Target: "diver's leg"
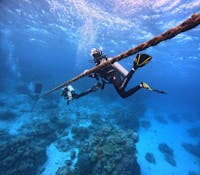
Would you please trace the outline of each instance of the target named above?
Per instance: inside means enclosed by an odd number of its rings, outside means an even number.
[[[132,77],[135,71],[135,70],[133,67],[128,74],[124,79],[121,84],[119,88],[120,89],[122,90],[125,89],[128,83]]]
[[[142,88],[141,84],[139,85],[138,85],[134,87],[127,91],[124,90],[126,89],[120,89],[116,87],[115,88],[120,96],[123,98],[125,98],[133,94]]]
[[[127,91],[124,90],[126,89],[122,89],[116,88],[117,91],[122,98],[125,98],[133,94],[142,88],[146,89],[150,91],[153,91],[158,93],[167,94],[167,92],[155,89],[152,89],[147,83],[143,82],[140,83],[140,84],[134,87]]]
[[[121,80],[119,76],[115,75],[117,76],[113,76],[112,81],[112,83],[114,86],[119,95],[123,98],[125,98],[131,95],[137,91],[143,86],[140,85],[136,86],[127,91],[125,91],[125,89],[127,85],[127,84],[131,78],[135,71],[134,70],[133,68],[128,74],[123,81]]]
[[[133,62],[133,67],[126,77],[124,79],[120,87],[120,89],[125,89],[129,81],[133,75],[137,68],[138,69],[140,67],[142,67],[148,63],[151,59],[152,57],[146,54],[138,54]]]
[[[135,72],[137,68],[141,67],[148,63],[151,59],[152,57],[146,54],[138,54],[136,58],[133,63],[133,67],[126,77],[125,77],[120,86],[115,86],[116,89],[119,94],[122,98],[125,98],[133,94],[143,87],[143,84],[140,84],[134,87],[127,91],[124,89],[126,88],[128,83],[132,77]]]

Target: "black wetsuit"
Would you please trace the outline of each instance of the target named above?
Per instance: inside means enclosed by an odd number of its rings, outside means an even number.
[[[125,98],[133,94],[141,88],[140,85],[138,85],[126,91],[125,88],[126,88],[128,83],[133,75],[135,71],[131,69],[127,75],[126,77],[122,77],[120,73],[111,66],[113,65],[109,65],[104,67],[97,72],[90,75],[88,76],[96,78],[98,81],[100,78],[102,79],[112,84],[113,84],[119,95],[123,98]],[[107,57],[105,56],[101,56],[104,58],[100,60],[106,59],[107,61]],[[97,63],[96,65],[98,65]]]
[[[69,91],[67,87],[63,90],[62,94],[67,100],[68,105],[71,100],[79,98],[97,90],[98,89],[104,89],[104,87],[106,83],[110,83],[114,85],[115,88],[119,95],[123,98],[125,98],[133,94],[139,90],[140,89],[141,89],[140,85],[138,85],[126,91],[125,88],[126,88],[128,83],[133,75],[135,71],[134,69],[131,69],[127,75],[128,76],[123,77],[111,64],[102,68],[96,72],[88,75],[89,77],[96,78],[97,82],[94,86],[90,88],[83,92],[79,93],[79,94],[74,91],[74,90],[69,92],[71,92],[71,96],[68,96],[68,91]],[[107,56],[103,55],[96,55],[96,57],[94,58],[96,65],[98,65],[103,62],[107,60]]]
[[[101,83],[97,83],[92,87],[90,88],[85,91],[80,93],[76,93],[74,90],[70,91],[67,87],[64,88],[61,95],[65,97],[64,98],[68,101],[67,102],[68,105],[70,101],[74,99],[77,99],[90,93],[95,91],[100,88],[102,89],[102,85]],[[71,93],[71,96],[68,95],[68,92]]]

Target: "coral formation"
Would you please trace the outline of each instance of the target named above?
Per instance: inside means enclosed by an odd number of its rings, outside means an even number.
[[[163,116],[158,115],[156,116],[155,117],[155,121],[156,119],[159,123],[163,124],[167,124],[168,122],[167,121]]]
[[[103,123],[102,116],[100,114],[96,113],[95,113],[91,115],[91,119],[92,125],[94,125],[98,127],[99,125]]]
[[[45,147],[46,146],[37,140],[38,139],[23,136],[21,137],[17,137],[10,140],[3,144],[1,144],[0,149],[1,154],[0,155],[0,172],[4,172],[4,174],[9,175],[18,174],[23,175],[27,175],[27,174],[31,175],[35,175],[40,165],[44,163],[46,159]]]
[[[172,115],[168,115],[168,118],[175,123],[180,123],[180,116],[177,114],[170,114]]]
[[[28,89],[28,84],[22,82],[18,82],[15,87],[16,92],[20,94],[31,95],[31,92],[29,88]]]
[[[195,137],[199,138],[200,136],[200,127],[195,127],[187,130],[188,133],[191,137]]]
[[[41,120],[43,121],[28,124],[23,126],[20,130],[20,132],[24,133],[29,137],[33,137],[39,139],[44,139],[49,141],[50,140],[54,140],[56,137],[56,133],[55,133],[57,126],[49,122],[49,120],[43,120],[45,121]]]
[[[187,143],[182,143],[182,145],[186,151],[187,151],[195,156],[198,156],[196,157],[200,158],[200,141],[199,143],[195,145]]]
[[[166,161],[173,166],[176,166],[176,161],[174,159],[174,154],[172,149],[165,143],[160,143],[158,147],[161,153],[162,152],[163,153]]]
[[[145,155],[145,159],[149,162],[155,164],[156,162],[156,160],[153,154],[149,152],[148,151]]]
[[[5,102],[0,100],[0,106],[3,107],[7,104]]]
[[[104,155],[109,155],[107,156],[112,155],[115,153],[116,149],[116,145],[114,145],[111,143],[106,143],[108,144],[104,144],[102,147],[102,149],[101,149]]]
[[[2,144],[6,142],[7,142],[7,141],[9,138],[10,137],[8,132],[4,130],[0,130],[0,140],[1,142],[0,143]]]
[[[80,151],[78,157],[78,161],[75,169],[70,171],[70,168],[66,166],[62,167],[61,169],[65,168],[66,169],[57,171],[57,175],[103,175],[101,174],[108,175],[140,175],[140,168],[137,162],[136,155],[136,150],[135,145],[136,139],[135,135],[131,131],[127,132],[113,127],[106,127],[91,135],[85,142],[80,145]]]
[[[127,114],[123,115],[125,114],[121,115],[116,115],[115,118],[117,125],[118,125],[123,129],[133,129],[134,131],[138,131],[139,127],[139,121],[137,117],[137,116]]]
[[[13,120],[17,118],[17,116],[14,112],[10,111],[3,111],[1,112],[0,113],[0,120],[5,120],[3,121],[9,120]]]
[[[145,120],[141,120],[140,122],[140,126],[146,129],[149,129],[151,127],[151,123],[149,121]]]
[[[1,152],[0,159],[0,172],[4,172],[5,175],[11,175],[16,174],[25,175],[29,174],[30,175],[35,175],[38,171],[42,164],[44,164],[47,158],[46,155],[46,147],[52,142],[56,139],[57,135],[56,131],[60,132],[64,129],[60,127],[60,123],[58,122],[52,123],[48,120],[43,119],[36,122],[32,122],[23,126],[19,131],[20,132],[19,136],[9,136],[6,132],[1,132],[0,138],[4,139],[4,141],[1,140],[0,151]]]
[[[188,174],[189,175],[200,175],[200,174],[193,171],[189,171]]]
[[[88,138],[90,133],[89,129],[85,127],[72,127],[71,131],[72,133],[74,138],[76,139],[83,140]]]

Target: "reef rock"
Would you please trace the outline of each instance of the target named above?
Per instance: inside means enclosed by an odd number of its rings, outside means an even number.
[[[74,170],[64,171],[66,173],[57,173],[57,175],[140,175],[140,168],[137,162],[136,153],[136,149],[135,145],[136,139],[135,135],[131,131],[125,132],[122,130],[111,127],[107,127],[100,130],[94,134],[81,145],[78,157],[78,160]],[[70,169],[66,164],[66,169]]]
[[[189,175],[200,175],[200,174],[193,171],[189,171],[188,174]]]
[[[170,148],[166,143],[162,143],[160,144],[159,145],[159,149],[164,155],[166,161],[173,166],[176,166],[176,161],[175,161],[173,152],[172,148]]]
[[[135,131],[138,131],[139,127],[139,121],[138,117],[133,115],[127,114],[124,115],[124,114],[119,115],[119,114],[113,119],[116,120],[117,125],[121,128],[127,130],[127,129],[131,129]]]
[[[90,132],[88,128],[84,127],[79,127],[73,126],[75,127],[72,127],[71,131],[73,135],[73,138],[81,140],[87,139],[89,136]]]
[[[155,116],[155,121],[156,119],[159,123],[164,124],[168,124],[167,120],[164,118],[164,116],[157,115],[159,116]]]
[[[1,132],[0,138],[4,139],[0,144],[0,174],[5,175],[36,175],[40,167],[45,163],[46,159],[46,148],[50,143],[56,139],[56,130],[58,126],[55,124],[51,123],[47,120],[42,120],[22,126],[19,130],[19,136],[9,136],[8,134]]]
[[[41,146],[41,144],[36,142],[33,143],[32,139],[27,137],[22,137],[13,138],[7,142],[0,145],[0,153],[1,151],[0,158],[0,172],[4,174],[5,175],[15,175],[13,174],[20,175],[33,175],[37,174],[38,169],[46,160],[45,146]]]
[[[17,118],[17,116],[14,112],[10,111],[1,111],[0,114],[0,120],[5,121],[9,121],[13,120]]]
[[[200,127],[195,127],[187,130],[189,134],[191,137],[195,137],[199,138],[200,136]]]
[[[180,123],[180,116],[177,114],[172,114],[168,116],[169,119],[175,123]]]
[[[198,156],[196,157],[200,158],[200,141],[199,143],[195,145],[187,143],[182,143],[182,145],[186,151],[187,151],[195,156]]]
[[[151,127],[151,123],[149,121],[145,120],[141,120],[140,122],[140,126],[146,129],[149,129]]]
[[[156,162],[154,155],[151,153],[147,152],[145,155],[145,159],[149,162],[155,164]]]

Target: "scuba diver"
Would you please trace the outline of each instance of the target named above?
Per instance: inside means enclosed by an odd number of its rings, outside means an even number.
[[[151,88],[147,83],[143,82],[142,82],[138,85],[128,90],[125,90],[127,86],[128,83],[137,69],[142,67],[148,63],[152,58],[152,57],[146,54],[138,54],[133,62],[133,66],[129,72],[122,66],[117,62],[114,63],[106,66],[102,68],[96,72],[92,73],[89,74],[88,77],[94,78],[98,81],[97,82],[93,87],[79,94],[75,93],[75,91],[71,85],[68,85],[72,88],[69,88],[68,86],[63,89],[63,91],[62,95],[68,100],[68,105],[71,100],[84,96],[99,89],[104,89],[105,85],[109,83],[114,85],[115,88],[119,95],[123,98],[124,98],[128,97],[136,92],[142,88],[144,88],[148,90],[153,91],[160,93],[166,94],[166,92],[154,89]],[[102,63],[108,60],[109,58],[105,55],[103,55],[101,47],[100,49],[95,49],[95,48],[91,50],[91,55],[93,60],[96,65],[97,66]]]

